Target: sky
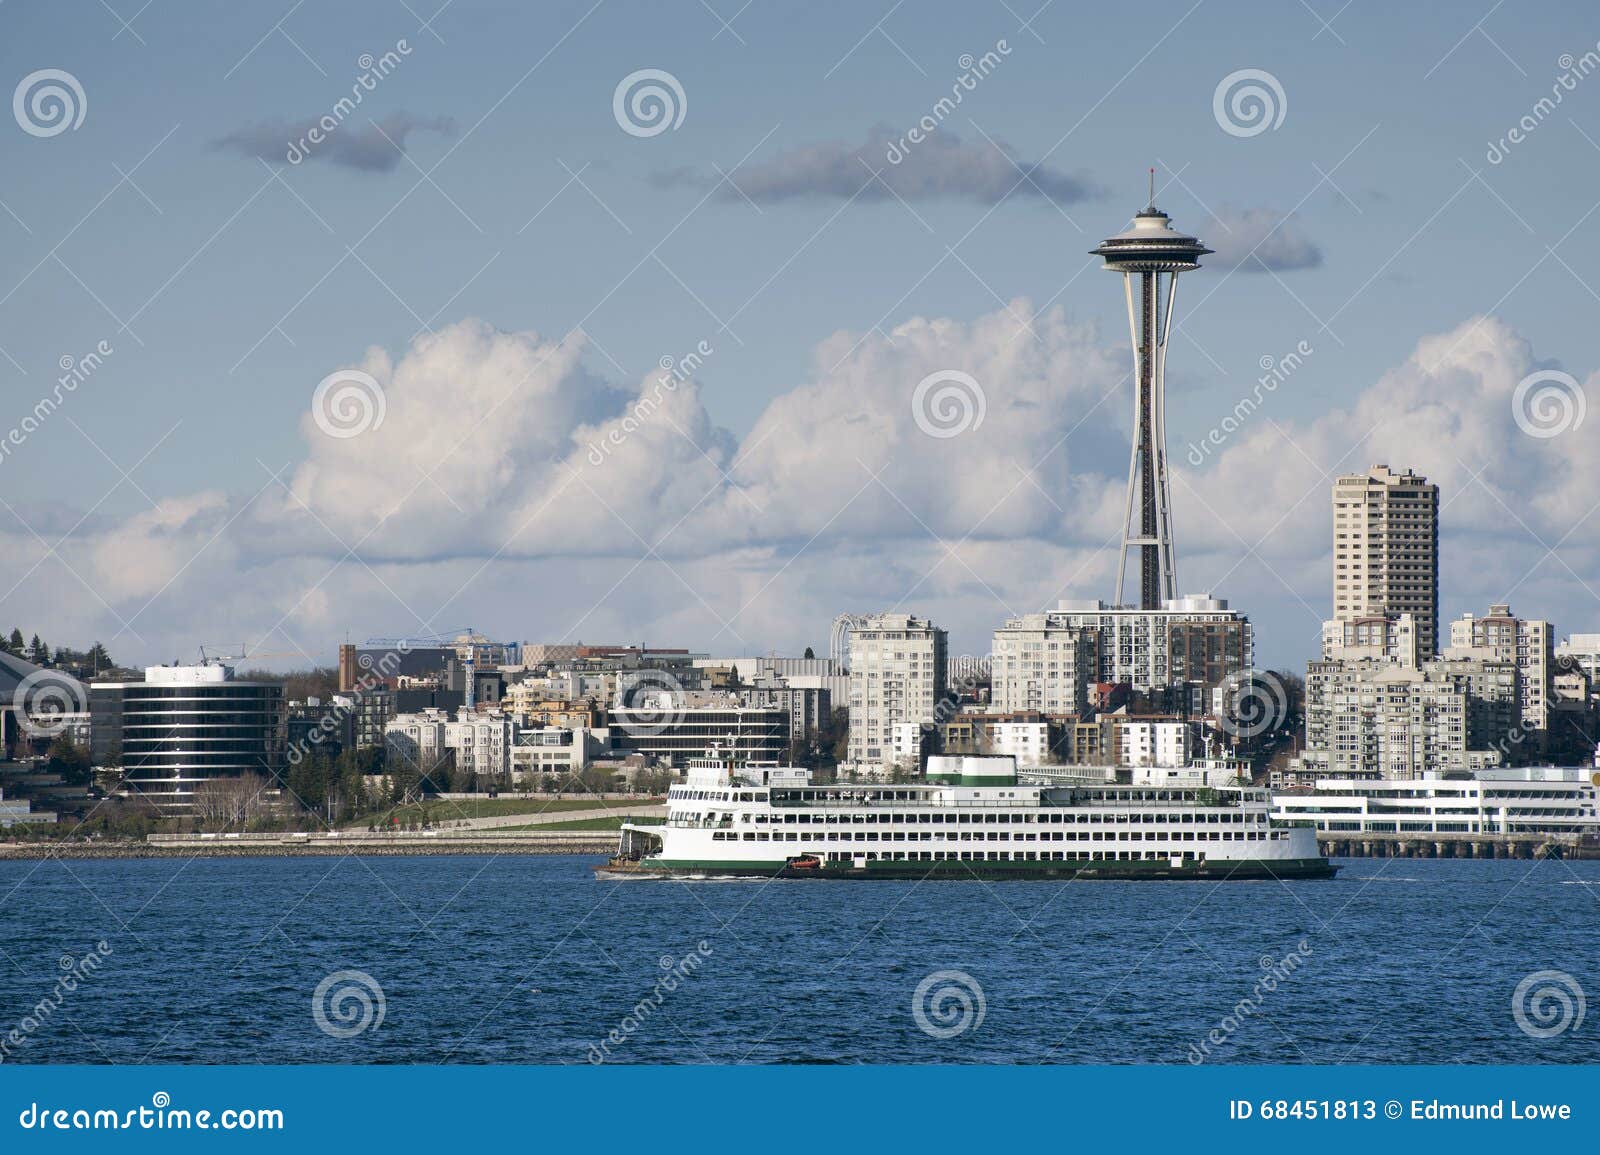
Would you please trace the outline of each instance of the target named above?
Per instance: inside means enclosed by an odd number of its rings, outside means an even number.
[[[1258,665],[1294,669],[1316,655],[1319,622],[1331,613],[1331,479],[1382,461],[1441,484],[1443,618],[1504,602],[1567,633],[1600,631],[1595,384],[1600,273],[1600,19],[1583,3],[1419,7],[1350,3],[827,2],[330,3],[10,2],[0,6],[0,73],[15,98],[0,126],[0,625],[137,663],[192,659],[203,644],[281,667],[331,662],[339,641],[477,629],[508,640],[646,643],[738,655],[824,649],[836,613],[912,611],[950,629],[952,654],[983,654],[1002,620],[1071,598],[1113,599],[1133,394],[1122,287],[1087,252],[1145,204],[1154,167],[1157,204],[1218,252],[1182,280],[1167,372],[1178,586],[1228,599],[1256,622]]]

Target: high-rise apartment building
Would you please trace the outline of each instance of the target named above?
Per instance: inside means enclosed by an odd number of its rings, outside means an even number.
[[[1548,621],[1522,619],[1513,614],[1508,604],[1496,604],[1482,617],[1466,614],[1450,623],[1450,657],[1476,657],[1515,664],[1519,670],[1522,722],[1527,729],[1546,731],[1549,727],[1549,707],[1554,666],[1554,644],[1552,627]]]
[[[1414,618],[1409,614],[1329,620],[1323,623],[1322,658],[1326,661],[1379,661],[1413,667],[1419,664],[1417,632]]]
[[[1007,713],[1032,711],[1041,713],[1081,715],[1086,709],[1089,684],[1099,680],[1099,630],[1066,624],[1058,615],[1041,613],[1008,620],[1003,628],[995,632],[992,643],[991,702],[996,711]]]
[[[1148,610],[1093,601],[1061,600],[1054,611],[1008,619],[994,634],[994,701],[1001,709],[1077,712],[1073,707],[1046,704],[1064,700],[1069,692],[1068,638],[1082,635],[1093,639],[1093,649],[1075,652],[1079,664],[1094,656],[1099,668],[1086,670],[1086,681],[1129,685],[1143,693],[1192,682],[1209,689],[1251,669],[1254,636],[1247,616],[1228,608],[1228,601],[1204,595],[1190,595],[1165,601],[1160,609]]]
[[[1340,621],[1411,614],[1416,624],[1419,658],[1426,661],[1438,650],[1438,488],[1409,470],[1394,472],[1386,465],[1375,465],[1365,474],[1341,476],[1333,486],[1334,618]]]
[[[1309,663],[1306,684],[1307,750],[1290,768],[1295,775],[1407,779],[1502,764],[1514,750],[1518,730],[1517,671],[1512,663],[1476,660],[1429,661],[1415,667],[1375,660],[1334,660]]]
[[[926,620],[907,614],[886,613],[868,616],[853,623],[849,634],[850,722],[848,761],[861,765],[884,765],[892,760],[894,727],[898,723],[938,723],[937,709],[946,695],[947,633]]]

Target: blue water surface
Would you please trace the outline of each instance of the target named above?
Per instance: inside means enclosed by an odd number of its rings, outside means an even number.
[[[4,1061],[115,1063],[770,1063],[1189,1063],[1567,1063],[1600,1061],[1600,955],[1600,862],[1345,860],[1335,882],[609,882],[594,879],[592,857],[294,858],[0,862],[0,1034],[24,1026]],[[360,972],[364,995],[312,1013],[317,987],[339,972]],[[1562,984],[1536,1008],[1537,988],[1524,991],[1524,1022],[1546,1036],[1519,1027],[1512,1000],[1526,977],[1560,971]],[[58,977],[103,940],[110,952],[76,990],[59,993]]]

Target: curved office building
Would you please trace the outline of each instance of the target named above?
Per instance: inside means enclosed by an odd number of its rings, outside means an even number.
[[[236,680],[229,665],[148,667],[145,682],[99,683],[91,687],[91,709],[97,758],[117,742],[123,771],[121,792],[145,797],[166,812],[188,812],[193,806],[195,789],[207,780],[253,774],[273,780],[285,769],[287,717],[282,684]]]

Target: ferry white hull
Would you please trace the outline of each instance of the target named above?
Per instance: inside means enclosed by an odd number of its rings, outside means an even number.
[[[1223,880],[1331,878],[1336,870],[1320,852],[1311,826],[1274,824],[1266,792],[1244,788],[1115,785],[1106,783],[1069,787],[999,785],[811,786],[809,779],[775,780],[769,784],[724,777],[695,779],[670,791],[666,825],[624,825],[617,856],[596,871],[607,878],[1044,879],[1168,879]]]

